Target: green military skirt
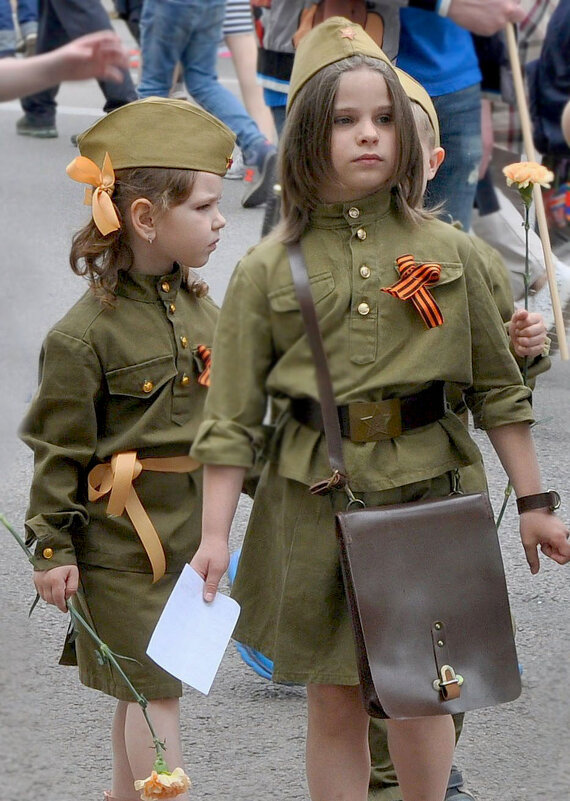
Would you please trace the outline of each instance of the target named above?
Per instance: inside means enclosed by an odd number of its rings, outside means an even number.
[[[99,567],[80,565],[80,585],[78,594],[73,598],[73,604],[105,643],[118,657],[118,662],[138,692],[149,700],[182,696],[182,683],[161,668],[146,655],[146,648],[159,617],[178,578],[178,573],[167,573],[154,585],[151,573],[135,573]],[[61,662],[78,665],[80,681],[86,686],[99,690],[120,700],[135,701],[134,696],[115,668],[107,661],[102,660],[95,642],[76,622],[74,628],[74,655],[66,647]]]
[[[86,531],[74,541],[80,573],[80,590],[72,601],[101,639],[114,653],[126,658],[117,660],[135,688],[149,700],[182,696],[182,684],[146,656],[146,649],[160,615],[185,564],[190,561],[200,543],[202,487],[202,470],[191,473],[161,473],[143,471],[133,484],[162,541],[167,561],[167,573],[153,585],[149,559],[127,516],[111,517],[106,516],[106,501],[88,504],[90,523]],[[96,643],[79,625],[75,624],[76,640],[67,643],[61,660],[62,664],[78,664],[80,680],[83,684],[125,701],[136,700],[127,685],[112,665],[100,659]]]
[[[277,465],[269,462],[262,471],[231,595],[241,604],[241,613],[234,635],[235,639],[261,652],[273,661],[273,679],[278,682],[307,684],[312,683],[354,685],[359,683],[352,629],[344,591],[333,513],[346,508],[347,498],[343,491],[324,496],[311,495],[308,486],[279,476]],[[451,489],[451,475],[447,473],[439,477],[380,492],[358,494],[368,506],[392,504],[448,495]],[[470,491],[486,488],[483,467],[473,465],[469,469],[480,477],[472,476]]]

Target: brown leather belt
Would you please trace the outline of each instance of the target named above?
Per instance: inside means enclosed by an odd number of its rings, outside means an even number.
[[[404,431],[430,424],[445,416],[446,406],[444,382],[434,382],[430,387],[411,396],[384,400],[376,402],[357,402],[337,407],[342,436],[350,439],[355,442],[364,442],[391,439],[398,436]],[[320,403],[310,398],[292,398],[290,408],[292,417],[300,423],[318,431],[324,431]]]

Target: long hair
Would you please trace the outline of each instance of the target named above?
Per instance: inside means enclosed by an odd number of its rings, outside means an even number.
[[[153,213],[157,216],[182,203],[190,196],[196,177],[196,171],[183,169],[137,167],[115,171],[115,186],[112,198],[121,225],[120,229],[103,237],[92,219],[74,235],[70,255],[70,264],[74,273],[87,278],[92,291],[105,306],[113,306],[119,270],[128,271],[134,266],[134,256],[128,241],[126,222],[131,204],[138,198],[146,198],[153,205]],[[207,285],[188,270],[183,277],[192,292],[200,296],[207,292]]]
[[[409,101],[394,71],[381,60],[361,55],[355,55],[324,67],[300,89],[288,114],[282,136],[279,161],[279,169],[282,194],[281,221],[275,232],[276,238],[285,243],[298,240],[307,227],[311,213],[319,203],[319,189],[324,179],[337,179],[332,166],[331,147],[335,99],[341,76],[349,71],[364,67],[368,67],[380,73],[385,79],[393,107],[393,116],[396,134],[397,158],[394,173],[389,186],[397,209],[404,218],[416,224],[430,216],[423,208],[422,199],[423,163],[421,147]]]

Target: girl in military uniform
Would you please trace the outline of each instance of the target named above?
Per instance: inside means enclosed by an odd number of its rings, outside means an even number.
[[[136,689],[149,700],[149,713],[158,736],[166,741],[168,763],[182,767],[178,715],[181,684],[145,656],[148,641],[176,579],[200,542],[201,473],[188,452],[202,415],[209,377],[209,362],[217,309],[191,269],[205,266],[226,223],[217,206],[235,138],[228,128],[209,114],[185,101],[154,98],[130,104],[107,115],[78,138],[81,155],[68,166],[68,175],[91,186],[92,220],[74,236],[70,259],[73,271],[88,278],[89,290],[48,334],[41,351],[39,388],[22,426],[22,438],[34,450],[35,466],[26,525],[28,543],[36,542],[33,580],[41,597],[64,611],[70,598],[112,651],[127,658],[120,663]],[[92,640],[81,629],[74,643],[81,682],[118,699],[112,734],[114,779],[108,801],[133,801],[139,797],[132,781],[148,776],[155,756],[149,729],[131,691],[111,665],[98,662]],[[63,661],[70,662],[69,647]]]
[[[353,638],[342,582],[334,526],[334,510],[345,508],[345,494],[313,495],[308,488],[331,475],[322,429],[314,366],[294,290],[285,244],[300,239],[341,416],[365,401],[413,409],[417,418],[398,435],[383,432],[381,414],[367,441],[352,441],[350,427],[345,425],[343,449],[352,490],[370,506],[448,495],[458,468],[480,461],[479,451],[462,422],[444,405],[443,382],[460,384],[477,425],[487,429],[518,496],[541,494],[539,473],[530,434],[530,394],[509,351],[503,325],[484,278],[484,257],[467,235],[425,213],[421,205],[423,177],[421,149],[409,103],[388,60],[361,28],[341,18],[331,18],[303,38],[295,58],[280,156],[283,219],[275,233],[249,252],[237,267],[227,291],[216,334],[212,381],[202,424],[190,453],[206,465],[202,542],[192,563],[205,579],[205,599],[212,599],[228,562],[227,537],[243,477],[261,447],[267,396],[290,400],[279,426],[274,454],[261,475],[233,589],[242,609],[235,637],[273,660],[273,680],[308,685],[307,777],[312,801],[365,801],[370,767],[367,738],[368,720],[360,699]],[[454,748],[453,724],[449,715],[430,718],[388,721],[390,748],[405,801],[443,801]],[[570,561],[565,525],[544,508],[521,514],[521,536],[532,573],[539,570],[537,548],[560,563]],[[429,288],[431,316],[427,324],[413,303],[398,298],[399,267],[436,263],[438,282]]]

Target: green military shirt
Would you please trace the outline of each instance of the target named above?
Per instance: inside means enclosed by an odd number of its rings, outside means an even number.
[[[487,429],[511,423],[532,421],[529,390],[522,385],[520,372],[509,348],[503,325],[488,286],[488,257],[467,235],[435,219],[414,227],[400,218],[383,191],[362,200],[321,206],[315,210],[302,244],[338,404],[406,396],[423,389],[434,381],[453,382],[461,387],[477,426]],[[262,442],[267,396],[318,398],[314,366],[297,302],[285,246],[269,238],[251,250],[237,266],[225,298],[215,339],[212,378],[203,421],[191,453],[202,463],[251,467]],[[387,489],[436,476],[449,470],[481,460],[480,454],[460,420],[450,411],[439,421],[381,442],[355,443],[344,439],[345,458],[352,488],[360,492]],[[283,476],[309,485],[331,474],[323,435],[287,418],[280,433],[279,470]],[[417,263],[436,262],[442,266],[438,283],[429,289],[443,313],[444,325],[428,330],[412,304],[379,291],[397,282],[396,258],[411,253]]]
[[[160,277],[120,271],[115,308],[106,308],[88,291],[47,335],[40,356],[40,386],[21,427],[21,438],[34,450],[35,466],[26,525],[28,542],[38,541],[34,563],[37,570],[75,562],[132,571],[150,572],[150,562],[126,514],[110,519],[105,513],[108,496],[95,503],[87,501],[87,475],[94,465],[107,461],[117,452],[136,450],[140,458],[187,455],[202,415],[207,389],[196,381],[204,366],[196,351],[198,344],[211,347],[218,311],[211,299],[198,297],[182,285],[180,270]],[[167,560],[167,572],[179,570],[199,541],[200,474],[179,475],[145,471],[134,481],[137,492],[162,541]]]

